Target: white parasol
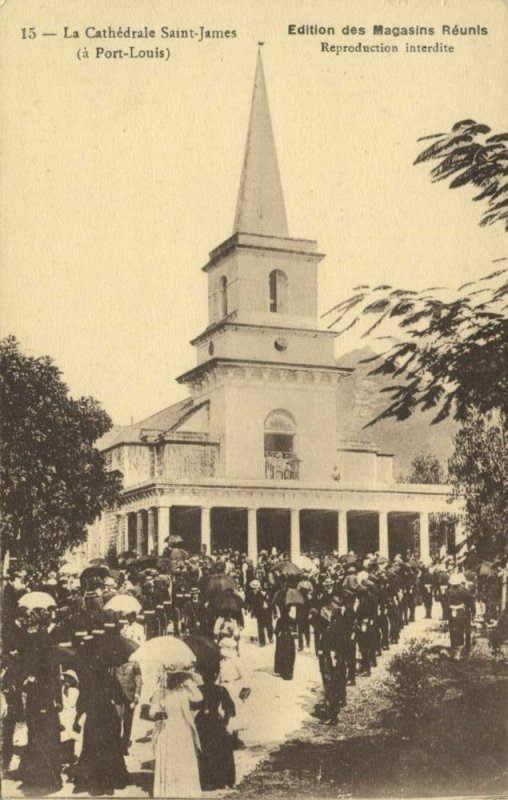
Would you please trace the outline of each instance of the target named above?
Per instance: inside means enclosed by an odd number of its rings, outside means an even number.
[[[133,653],[129,660],[139,662],[142,673],[142,688],[140,702],[142,704],[149,702],[158,685],[165,669],[169,672],[188,672],[192,671],[196,658],[191,648],[180,639],[169,635],[156,637],[145,642]]]
[[[110,610],[116,612],[126,613],[125,614],[134,612],[137,614],[141,612],[142,607],[138,600],[131,595],[125,594],[117,594],[108,601],[104,607],[104,610]]]
[[[313,560],[307,556],[298,554],[293,559],[293,563],[298,567],[303,570],[315,572],[317,568]]]
[[[43,592],[36,591],[32,592],[28,592],[19,599],[18,604],[21,607],[32,609],[46,609],[53,606],[56,606],[56,601],[50,594]]]
[[[180,639],[170,635],[153,638],[141,644],[137,651],[132,655],[131,660],[135,660],[141,664],[148,663],[159,665],[170,671],[190,671],[195,662],[195,655],[188,645]]]

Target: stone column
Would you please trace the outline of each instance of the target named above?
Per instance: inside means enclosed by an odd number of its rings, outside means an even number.
[[[158,507],[157,512],[158,512],[157,531],[157,549],[158,555],[161,555],[166,545],[165,539],[170,535],[170,507]]]
[[[345,555],[348,551],[348,543],[347,520],[347,511],[343,510],[339,510],[337,513],[338,537],[337,547],[339,555]]]
[[[128,534],[128,514],[121,514],[121,521],[121,551],[127,550],[129,549]]]
[[[464,521],[462,517],[457,517],[455,524],[455,551],[457,555],[461,550],[461,546],[464,542],[466,538],[466,533],[464,527]]]
[[[143,554],[143,543],[144,521],[144,512],[139,510],[136,514],[136,551],[139,556]]]
[[[248,508],[247,515],[248,513],[248,556],[253,562],[255,566],[258,557],[257,534],[257,508]]]
[[[125,550],[131,550],[130,543],[131,540],[130,533],[132,526],[132,519],[135,518],[135,513],[131,512],[127,512],[125,520]]]
[[[156,552],[157,541],[156,540],[156,514],[157,510],[153,507],[148,509],[147,532],[147,551],[149,555]]]
[[[389,558],[389,550],[388,527],[388,514],[384,511],[378,512],[379,526],[379,551],[380,555],[384,557]]]
[[[301,554],[300,546],[300,509],[291,509],[290,541],[290,559],[292,560]]]
[[[420,512],[419,519],[420,556],[422,563],[427,564],[430,560],[430,544],[429,521],[429,512]]]
[[[116,529],[115,546],[117,554],[121,552],[125,549],[123,545],[124,545],[125,536],[124,533],[124,524],[125,516],[121,514],[116,514]]]
[[[210,507],[201,506],[201,511],[201,541],[200,539],[201,546],[206,545],[206,553],[210,556],[211,550],[211,524],[210,515],[211,511]]]
[[[104,514],[100,517],[99,551],[98,555],[101,557],[106,557],[108,553],[108,540],[106,526],[106,518]]]

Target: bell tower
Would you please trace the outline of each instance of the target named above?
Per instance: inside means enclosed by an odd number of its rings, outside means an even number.
[[[208,280],[209,325],[192,343],[197,350],[197,367],[177,379],[189,385],[196,400],[208,400],[210,404],[210,434],[214,430],[221,444],[221,472],[238,477],[277,479],[282,473],[293,479],[330,476],[335,462],[335,394],[337,381],[345,371],[336,368],[332,332],[318,330],[317,287],[317,267],[322,258],[315,241],[290,237],[260,50],[258,55],[244,157],[232,236],[209,253],[209,261],[203,268]],[[287,451],[268,448],[288,445],[291,436],[292,469],[274,468],[268,458],[276,459]],[[311,441],[321,423],[326,426],[325,447],[311,448]],[[331,451],[324,465],[322,455],[327,451]]]

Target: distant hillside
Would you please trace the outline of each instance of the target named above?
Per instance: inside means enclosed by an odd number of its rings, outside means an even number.
[[[369,376],[369,371],[373,368],[373,364],[360,364],[361,360],[373,354],[369,347],[353,351],[337,358],[337,366],[355,368],[354,372],[339,383],[337,401],[337,425],[340,438],[347,439],[360,439],[374,442],[381,450],[395,455],[394,468],[394,476],[408,473],[413,457],[420,452],[435,455],[445,467],[452,450],[452,437],[457,429],[457,424],[451,420],[446,420],[436,425],[429,424],[436,413],[422,412],[418,411],[406,421],[386,420],[367,428],[363,427],[389,403],[389,394],[381,394],[380,389],[394,382],[389,376]]]

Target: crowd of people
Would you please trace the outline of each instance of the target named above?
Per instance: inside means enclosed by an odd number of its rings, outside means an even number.
[[[275,549],[260,552],[257,563],[233,549],[193,556],[169,545],[161,557],[125,553],[107,563],[99,558],[76,576],[66,564],[45,573],[29,567],[12,569],[4,589],[2,693],[3,767],[8,772],[13,757],[15,727],[23,720],[28,735],[15,776],[26,786],[48,794],[60,790],[64,772],[77,791],[103,796],[125,787],[130,781],[125,760],[130,748],[134,717],[153,721],[154,797],[183,797],[235,785],[234,751],[242,745],[238,717],[251,692],[239,662],[241,636],[263,648],[274,642],[273,674],[282,680],[292,680],[298,651],[313,650],[318,660],[324,695],[322,724],[336,726],[341,708],[347,704],[347,687],[372,672],[380,655],[399,639],[403,627],[414,621],[416,605],[423,604],[426,616],[431,618],[434,602],[440,605],[442,618],[448,620],[453,657],[463,658],[471,648],[471,624],[480,602],[486,626],[500,615],[502,564],[482,569],[471,552],[463,560],[446,557],[425,565],[409,553],[390,560],[377,554],[307,554],[292,561]]]

